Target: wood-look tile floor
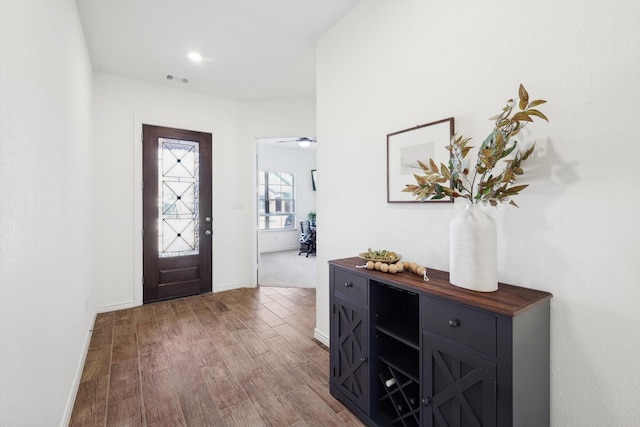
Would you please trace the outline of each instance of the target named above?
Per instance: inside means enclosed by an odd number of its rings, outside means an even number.
[[[193,426],[248,427],[271,426],[363,426],[359,421],[328,393],[329,354],[326,347],[312,338],[315,321],[315,289],[257,287],[171,300],[98,315],[96,321],[71,419],[70,426],[139,426],[160,427]]]

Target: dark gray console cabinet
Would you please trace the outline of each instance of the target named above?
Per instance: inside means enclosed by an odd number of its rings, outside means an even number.
[[[407,272],[394,275],[355,267],[364,263],[358,257],[330,261],[331,334],[330,357],[330,389],[333,396],[341,401],[366,424],[372,426],[497,426],[540,427],[549,425],[549,310],[551,294],[544,292],[500,283],[498,292],[480,293],[458,288],[449,284],[447,272],[429,270],[430,281],[424,282],[420,276]]]

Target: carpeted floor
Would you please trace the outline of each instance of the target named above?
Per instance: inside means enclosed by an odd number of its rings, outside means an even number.
[[[304,253],[298,256],[298,249],[289,251],[269,252],[260,254],[258,274],[258,286],[265,286],[287,287],[308,288],[315,288],[316,284],[317,266],[316,257],[312,255],[307,258]]]

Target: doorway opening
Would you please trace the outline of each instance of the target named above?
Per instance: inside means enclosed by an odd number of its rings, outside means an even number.
[[[313,218],[313,227],[316,228],[315,208],[316,188],[312,178],[312,170],[316,171],[315,137],[292,137],[257,139],[256,144],[257,159],[256,163],[257,243],[257,255],[258,263],[257,286],[316,288],[317,265],[315,255],[301,251],[302,245],[300,241],[304,225],[309,225]]]

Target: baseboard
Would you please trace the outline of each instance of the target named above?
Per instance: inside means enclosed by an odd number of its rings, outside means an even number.
[[[66,408],[63,419],[59,427],[67,427],[70,422],[75,402],[79,388],[86,359],[97,315],[98,312],[94,313],[92,321],[88,328],[80,360],[75,373],[71,392],[67,401]]]
[[[330,345],[330,338],[316,328],[314,330],[314,338],[321,342],[327,346],[329,347]]]
[[[301,249],[299,244],[295,245],[297,246],[290,247],[286,247],[265,249],[261,250],[260,253],[270,253],[277,252],[292,251]]]
[[[243,288],[254,288],[257,286],[246,283],[238,283],[236,284],[227,284],[219,286],[216,286],[214,290],[213,289],[213,293],[221,292],[231,290]]]
[[[138,306],[135,301],[126,302],[117,304],[107,305],[99,307],[96,310],[97,313],[102,313],[114,311],[136,307]],[[243,288],[251,288],[257,286],[246,283],[239,283],[235,284],[228,284],[216,287],[212,292],[219,292],[236,289]]]
[[[132,302],[128,302],[110,305],[102,306],[97,308],[96,311],[98,313],[102,313],[114,311],[131,308],[138,306],[135,302],[136,301],[130,301]]]

